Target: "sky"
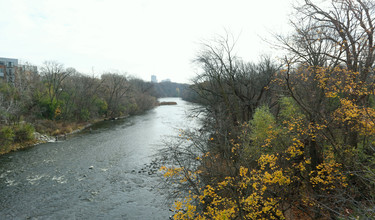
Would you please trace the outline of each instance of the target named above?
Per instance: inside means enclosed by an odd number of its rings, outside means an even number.
[[[0,0],[2,7],[0,15],[0,57],[15,58],[22,62],[28,62],[34,65],[42,66],[44,61],[53,60],[73,68],[82,73],[99,76],[105,72],[118,72],[137,77],[150,82],[151,75],[156,75],[158,80],[169,79],[175,82],[188,83],[197,74],[197,66],[192,61],[202,47],[201,43],[229,32],[238,39],[236,46],[236,54],[246,61],[257,62],[261,54],[272,55],[276,53],[264,39],[272,39],[272,33],[285,33],[290,29],[289,16],[292,11],[291,0],[110,0],[5,0]]]

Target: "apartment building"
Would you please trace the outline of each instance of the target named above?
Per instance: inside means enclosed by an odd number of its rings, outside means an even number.
[[[27,63],[25,64],[19,64],[18,59],[0,57],[0,80],[2,80],[15,86],[19,86],[23,84],[27,84],[27,82],[31,80],[33,77],[38,76],[38,70],[37,66],[31,65]]]
[[[0,79],[2,79],[9,83],[10,83],[14,84],[16,79],[16,75],[18,64],[18,59],[0,57]]]

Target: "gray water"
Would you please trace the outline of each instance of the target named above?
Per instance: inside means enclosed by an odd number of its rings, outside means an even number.
[[[190,126],[193,121],[186,116],[186,112],[190,112],[194,105],[181,100],[170,98],[161,101],[177,101],[179,105],[171,106],[161,106],[149,111],[145,114],[115,121],[102,122],[93,126],[91,132],[87,130],[65,141],[43,144],[22,151],[0,156],[0,219],[167,219],[171,215],[165,194],[160,186],[161,176],[156,167],[152,168],[153,156],[157,149],[162,147],[161,142],[168,135],[176,135],[179,128]]]

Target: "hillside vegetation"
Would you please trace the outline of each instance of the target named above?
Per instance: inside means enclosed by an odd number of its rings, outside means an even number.
[[[295,17],[293,21],[294,33],[288,36],[276,35],[277,46],[285,52],[285,57],[277,62],[267,57],[262,57],[259,63],[246,62],[234,55],[235,41],[230,35],[205,43],[194,61],[201,69],[191,88],[196,100],[203,104],[205,117],[203,127],[197,131],[182,130],[179,137],[167,146],[161,154],[171,162],[161,167],[168,186],[174,186],[171,196],[176,200],[173,206],[176,219],[375,219],[375,120],[374,73],[375,47],[374,38],[375,6],[373,1],[361,0],[351,0],[331,1],[322,6],[307,0],[300,7],[296,7]]]

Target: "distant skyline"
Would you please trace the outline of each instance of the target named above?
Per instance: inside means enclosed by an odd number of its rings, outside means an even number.
[[[14,58],[40,66],[46,60],[54,60],[62,63],[67,67],[72,67],[83,73],[99,75],[104,72],[115,71],[138,77],[149,82],[152,75],[156,75],[159,80],[169,79],[175,82],[186,83],[195,76],[196,68],[192,61],[201,47],[200,42],[210,39],[227,31],[239,38],[237,45],[237,54],[245,60],[256,62],[260,55],[276,53],[261,38],[271,39],[271,33],[284,33],[289,29],[288,16],[292,11],[291,0],[264,0],[260,1],[238,0],[225,1],[215,0],[140,0],[136,1],[124,0],[67,0],[63,1],[33,0],[14,0],[10,1],[0,0],[3,9],[0,15],[0,57]]]

